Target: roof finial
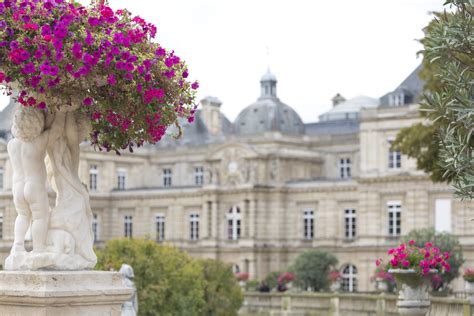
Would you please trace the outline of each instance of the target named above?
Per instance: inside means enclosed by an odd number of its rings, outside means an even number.
[[[270,49],[268,45],[266,46],[266,50],[267,66],[267,71],[270,72]]]

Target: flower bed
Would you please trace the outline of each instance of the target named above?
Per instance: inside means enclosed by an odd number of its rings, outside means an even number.
[[[113,11],[110,7],[100,4],[96,6],[85,7],[59,0],[4,0],[0,5],[1,20],[0,25],[0,84],[6,85],[9,95],[15,85],[19,90],[18,100],[21,104],[50,111],[79,109],[89,117],[92,126],[91,143],[101,149],[117,151],[146,143],[155,143],[161,139],[170,125],[178,125],[178,118],[184,118],[191,122],[196,108],[194,101],[198,82],[188,82],[189,72],[187,66],[175,53],[151,41],[156,36],[156,27],[126,10]]]

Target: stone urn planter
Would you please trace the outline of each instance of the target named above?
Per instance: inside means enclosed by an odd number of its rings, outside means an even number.
[[[390,269],[389,271],[395,278],[399,292],[397,303],[397,307],[400,315],[413,315],[424,316],[428,313],[430,305],[430,299],[428,290],[430,285],[430,281],[431,275],[438,272],[437,270],[433,269],[426,275],[424,276],[412,269]]]
[[[471,303],[474,302],[474,281],[465,281],[465,290],[467,298],[469,299]]]
[[[339,292],[341,287],[341,283],[340,280],[337,280],[333,282],[330,286],[330,290],[333,292]]]
[[[381,278],[376,278],[376,290],[379,292],[385,293],[388,292],[388,286],[387,281]]]

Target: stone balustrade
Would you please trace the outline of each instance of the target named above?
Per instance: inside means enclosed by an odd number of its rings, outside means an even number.
[[[250,316],[304,316],[308,315],[315,316],[394,316],[399,315],[396,306],[396,296],[391,294],[365,294],[331,293],[293,292],[283,293],[268,293],[246,292],[244,304],[240,312],[241,315]],[[474,309],[467,299],[432,297],[430,310],[427,316],[472,316]]]

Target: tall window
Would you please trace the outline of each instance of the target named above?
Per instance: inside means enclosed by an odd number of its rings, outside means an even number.
[[[452,227],[451,226],[452,219],[451,210],[451,199],[436,199],[435,204],[435,228],[437,232],[451,232]]]
[[[227,215],[228,225],[228,239],[233,240],[237,240],[240,238],[241,232],[241,215],[240,210],[238,207],[234,206],[229,211]]]
[[[356,292],[357,290],[357,268],[353,265],[348,265],[343,269],[342,276],[342,290],[345,292]]]
[[[393,150],[391,146],[392,146],[393,141],[391,140],[389,140],[388,160],[388,168],[391,169],[400,169],[401,167],[401,152],[398,150]]]
[[[190,239],[193,240],[198,240],[199,238],[199,214],[191,214],[190,217]]]
[[[132,238],[133,234],[133,216],[127,215],[125,216],[124,217],[124,236],[128,238]]]
[[[158,214],[155,216],[156,226],[156,240],[159,242],[164,241],[165,237],[165,218],[164,214]]]
[[[397,201],[392,201],[387,203],[388,215],[388,232],[389,236],[400,236],[401,232],[401,203]]]
[[[3,213],[0,213],[0,239],[3,239]]]
[[[345,212],[345,238],[347,239],[351,239],[356,237],[356,210],[354,209],[346,209]]]
[[[203,185],[204,181],[204,171],[203,167],[195,167],[194,170],[195,185]]]
[[[89,175],[89,189],[92,191],[97,191],[97,190],[98,170],[97,165],[92,165],[90,166]]]
[[[117,184],[118,190],[125,190],[126,188],[126,183],[127,173],[125,169],[118,169],[117,172]]]
[[[351,162],[350,158],[341,158],[339,162],[340,176],[341,179],[349,179],[351,176]]]
[[[163,186],[168,187],[170,187],[172,184],[172,170],[167,168],[168,169],[163,169]]]
[[[100,237],[99,226],[99,217],[98,215],[94,213],[93,216],[92,224],[92,228],[94,240],[94,242],[98,241]]]
[[[314,235],[314,211],[312,210],[304,210],[303,213],[304,234],[304,238],[308,240],[309,240],[313,239]]]
[[[1,166],[0,168],[0,191],[3,191],[4,187],[4,170]]]

